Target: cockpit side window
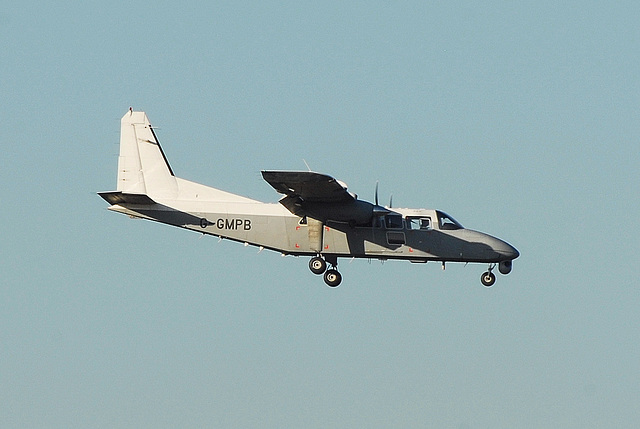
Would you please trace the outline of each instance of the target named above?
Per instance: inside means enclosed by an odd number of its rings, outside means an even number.
[[[415,230],[428,230],[432,229],[431,221],[431,217],[407,217],[407,225],[408,229]]]
[[[450,216],[443,212],[439,211],[437,212],[438,216],[439,226],[441,230],[452,230],[463,229],[463,226]]]
[[[387,214],[385,217],[385,225],[387,229],[402,229],[403,227],[402,216],[399,214]]]

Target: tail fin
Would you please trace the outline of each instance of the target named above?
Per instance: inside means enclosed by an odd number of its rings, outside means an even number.
[[[116,191],[100,192],[100,196],[112,205],[128,204],[139,205],[150,205],[160,202],[166,204],[174,200],[204,202],[202,201],[256,203],[257,201],[221,190],[175,177],[145,113],[131,110],[122,117],[121,124],[120,153],[118,163],[117,186]]]
[[[142,112],[135,112],[131,110],[122,117],[121,124],[120,151],[118,163],[117,190],[124,194],[131,194],[146,195],[152,198],[175,198],[179,192],[176,178],[164,154],[146,114]]]

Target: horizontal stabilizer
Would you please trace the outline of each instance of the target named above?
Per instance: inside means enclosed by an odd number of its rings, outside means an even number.
[[[125,203],[139,205],[152,205],[156,203],[146,195],[142,194],[136,194],[124,193],[120,191],[112,191],[110,192],[103,192],[97,193],[105,200],[112,205],[116,205]]]

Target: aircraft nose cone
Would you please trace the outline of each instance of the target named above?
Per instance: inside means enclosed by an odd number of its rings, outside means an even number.
[[[480,232],[469,230],[462,230],[464,234],[464,239],[472,244],[465,249],[466,256],[480,260],[486,260],[492,262],[509,261],[518,258],[520,254],[515,248],[508,243],[496,237]]]
[[[505,260],[512,260],[518,258],[520,254],[519,251],[509,244],[499,239],[499,243],[495,246],[494,245],[494,250],[501,255],[504,256]]]

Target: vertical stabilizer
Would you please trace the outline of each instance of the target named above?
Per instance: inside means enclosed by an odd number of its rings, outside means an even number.
[[[177,182],[145,113],[130,110],[122,117],[121,124],[120,151],[118,165],[117,190],[127,194],[143,194],[153,198],[176,198],[178,191]]]

